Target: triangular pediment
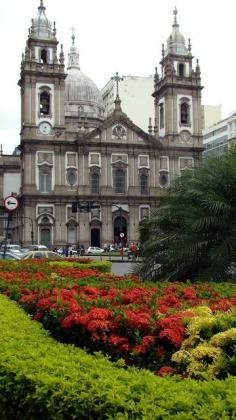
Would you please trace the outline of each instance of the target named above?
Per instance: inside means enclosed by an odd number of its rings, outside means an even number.
[[[158,139],[151,135],[147,133],[131,121],[125,113],[121,110],[114,110],[113,113],[104,120],[99,127],[85,134],[82,138],[78,139],[78,141],[95,142],[104,143],[118,145],[126,144],[127,145],[155,147],[159,149],[163,147],[161,143]]]

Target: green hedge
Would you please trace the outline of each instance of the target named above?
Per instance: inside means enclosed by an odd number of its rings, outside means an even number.
[[[83,269],[93,269],[99,272],[106,273],[110,273],[112,264],[110,261],[91,260],[91,261],[84,263],[79,261],[79,260],[72,261],[68,261],[64,260],[62,261],[58,260],[60,261],[53,261],[49,264],[56,265],[63,267],[75,267]]]
[[[224,381],[198,382],[190,379],[182,380],[171,378],[159,378],[147,371],[140,371],[136,369],[124,370],[119,363],[115,365],[99,354],[92,356],[81,350],[72,346],[55,342],[42,328],[36,321],[32,321],[15,303],[0,295],[0,420],[80,419],[176,419],[180,420],[195,419],[231,419],[236,418],[236,380],[231,377]]]

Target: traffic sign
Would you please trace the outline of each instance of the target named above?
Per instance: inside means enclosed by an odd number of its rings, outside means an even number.
[[[13,211],[17,209],[19,204],[18,201],[18,199],[14,196],[9,196],[4,199],[4,204],[5,208],[9,211]]]
[[[124,233],[120,233],[120,237],[123,238],[124,237]]]

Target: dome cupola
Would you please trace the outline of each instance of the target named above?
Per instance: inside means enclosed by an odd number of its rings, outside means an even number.
[[[179,29],[179,25],[177,22],[177,9],[175,8],[173,12],[174,16],[174,22],[172,26],[172,32],[170,36],[168,37],[167,42],[167,50],[165,51],[165,55],[170,54],[184,55],[188,55],[189,51],[185,45],[185,40],[184,36],[180,33]]]
[[[96,118],[103,119],[103,115],[104,111],[103,101],[99,90],[93,81],[86,75],[80,70],[79,63],[79,54],[76,48],[75,43],[75,36],[73,32],[72,37],[72,45],[69,52],[68,57],[68,73],[65,82],[65,108],[66,116],[76,116],[74,117],[82,116],[88,118]]]
[[[39,38],[46,39],[52,39],[54,36],[51,23],[46,16],[45,11],[46,8],[44,7],[43,0],[40,0],[40,5],[38,8],[38,13],[37,17],[33,20],[34,28],[34,35]]]

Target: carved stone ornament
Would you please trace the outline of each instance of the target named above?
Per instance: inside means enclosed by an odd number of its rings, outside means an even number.
[[[183,131],[181,131],[180,136],[180,142],[183,143],[190,143],[191,141],[191,135],[189,131],[185,130]]]
[[[120,124],[116,124],[116,125],[112,127],[112,139],[121,140],[126,140],[127,138],[127,132],[126,128],[122,125]]]

